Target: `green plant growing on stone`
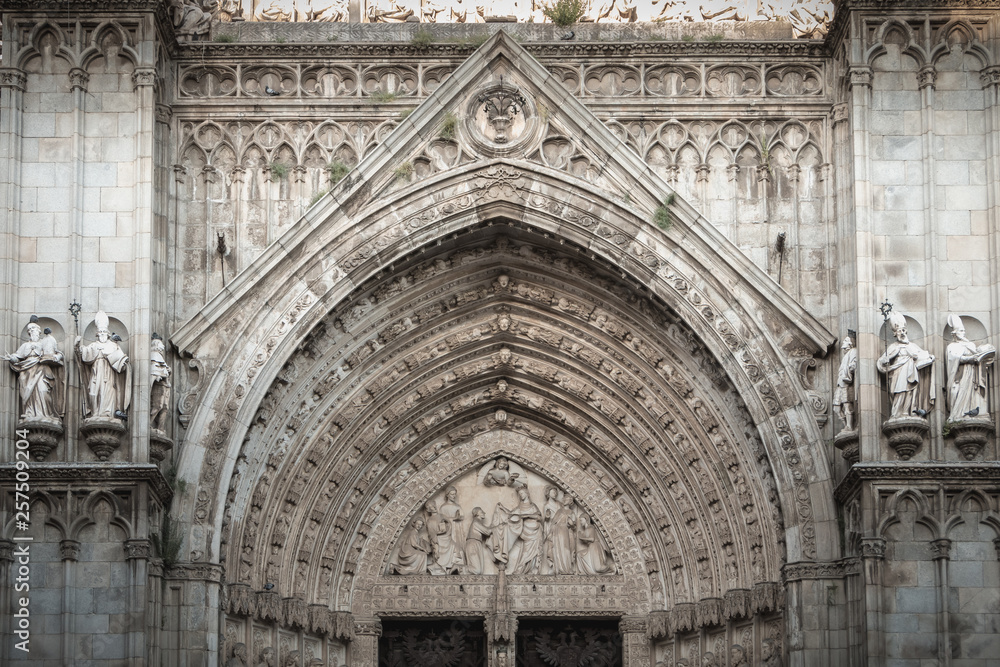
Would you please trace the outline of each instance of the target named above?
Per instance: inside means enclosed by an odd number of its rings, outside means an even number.
[[[434,42],[434,37],[432,33],[425,29],[421,28],[414,34],[410,41],[411,45],[419,47],[424,47],[428,46]]]
[[[456,136],[458,124],[458,118],[454,113],[448,112],[445,116],[441,129],[439,133],[439,137],[444,140],[449,141],[453,140]]]
[[[216,35],[213,39],[214,42],[219,43],[233,43],[237,40],[233,35],[222,34]]]
[[[491,35],[487,33],[483,34],[465,37],[452,37],[447,40],[448,42],[464,47],[470,47],[477,48],[483,44],[489,39]]]
[[[400,121],[404,120],[412,114],[415,108],[408,108],[400,111],[398,117]]]
[[[326,167],[330,180],[332,186],[338,183],[351,171],[351,166],[339,159],[334,159]]]
[[[368,99],[371,104],[382,104],[392,102],[399,98],[399,94],[395,92],[378,90],[371,93],[370,94]]]
[[[704,42],[722,42],[725,38],[724,34],[718,33],[708,35],[704,37]]]
[[[274,38],[274,43],[282,44],[287,42],[286,38],[282,36],[279,36]]]
[[[309,205],[310,207],[314,205],[328,193],[331,189],[327,188],[319,190],[311,197]]]
[[[668,231],[672,227],[674,219],[670,208],[674,205],[676,198],[676,194],[672,193],[666,197],[661,205],[654,211],[653,217],[653,221],[661,230]]]
[[[953,428],[956,424],[956,422],[951,420],[946,420],[942,426],[942,437],[946,439],[950,437],[951,432]]]
[[[684,42],[690,43],[695,41],[695,37],[694,36],[689,34],[686,34],[682,36],[681,40]]]
[[[165,514],[162,521],[159,535],[154,533],[150,537],[157,554],[161,559],[165,570],[178,563],[182,545],[182,538],[178,526],[174,523],[169,514]]]
[[[397,166],[393,173],[396,179],[404,180],[408,179],[414,173],[414,168],[411,162],[407,161]]]
[[[289,166],[280,162],[274,162],[269,165],[269,169],[272,177],[276,179],[282,179],[286,178],[289,172]]]
[[[542,6],[542,13],[557,26],[566,27],[578,22],[584,15],[586,10],[585,4],[583,0],[556,0],[553,3]]]

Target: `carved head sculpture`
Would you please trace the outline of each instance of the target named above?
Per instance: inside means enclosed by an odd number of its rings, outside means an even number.
[[[526,504],[530,502],[530,497],[528,491],[525,487],[521,486],[522,487],[518,487],[516,492],[518,497],[521,502]]]
[[[427,501],[424,506],[424,509],[427,514],[433,514],[437,513],[437,504],[433,501]]]
[[[446,501],[453,503],[457,502],[457,488],[454,486],[449,486],[445,493],[445,497]]]
[[[36,315],[32,315],[29,323],[27,326],[27,331],[28,337],[31,342],[39,342],[41,335],[41,326],[37,323],[38,319]]]
[[[761,644],[761,657],[763,660],[767,660],[771,659],[774,655],[775,651],[775,643],[773,639],[768,638],[763,640]]]
[[[260,656],[260,662],[267,667],[275,667],[275,653],[274,648],[268,647],[262,650]]]
[[[243,662],[243,664],[246,664],[247,658],[247,646],[243,643],[238,643],[234,645],[233,653],[233,657]]]
[[[948,324],[952,331],[952,335],[956,341],[963,341],[967,340],[965,332],[964,324],[960,316],[956,314],[951,314],[948,318]]]
[[[899,343],[905,344],[909,342],[907,335],[905,319],[903,315],[897,312],[892,312],[889,317],[889,322],[895,337]]]
[[[498,277],[498,281],[501,288],[505,289],[508,287],[510,279],[508,275],[502,274]]]
[[[739,644],[734,644],[731,648],[731,664],[735,667],[745,664],[746,658],[746,652],[743,646]]]
[[[548,499],[557,499],[558,491],[557,487],[550,485],[545,487],[544,495]]]
[[[842,350],[848,351],[854,347],[854,343],[850,336],[846,336],[842,342]]]
[[[480,507],[474,507],[472,511],[472,515],[475,520],[485,520],[486,516],[485,511]]]
[[[99,341],[103,343],[108,341],[110,338],[110,330],[109,332],[110,321],[108,315],[103,311],[98,311],[95,317],[95,321],[97,328],[97,337]]]
[[[495,467],[500,470],[506,470],[509,466],[507,459],[503,457],[499,457],[496,462]]]
[[[421,518],[416,518],[411,524],[414,530],[418,532],[424,528],[425,524],[424,520]]]

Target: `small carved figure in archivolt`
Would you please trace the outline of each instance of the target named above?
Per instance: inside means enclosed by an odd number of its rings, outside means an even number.
[[[64,356],[57,348],[57,344],[48,327],[43,331],[36,316],[32,316],[27,328],[28,341],[24,343],[13,353],[1,357],[8,361],[12,370],[18,375],[18,390],[20,401],[20,420],[25,421],[40,421],[60,423],[64,410],[65,381],[64,366]]]
[[[480,470],[478,476],[478,482],[485,486],[508,486],[515,487],[524,486],[527,482],[527,477],[523,469],[517,464],[510,461],[505,457],[498,457],[497,459],[483,466]]]

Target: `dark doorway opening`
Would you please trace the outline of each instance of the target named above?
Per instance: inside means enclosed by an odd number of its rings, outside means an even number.
[[[617,619],[602,620],[598,619],[519,619],[516,641],[516,667],[622,667],[622,642]]]
[[[379,640],[378,667],[486,667],[486,639],[482,619],[451,619],[429,620],[382,619],[383,632]]]

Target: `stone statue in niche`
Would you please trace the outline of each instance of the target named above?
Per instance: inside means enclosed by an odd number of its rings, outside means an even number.
[[[761,646],[761,661],[762,667],[782,667],[782,662],[780,652],[774,639],[762,639]]]
[[[86,419],[125,420],[130,402],[131,370],[129,359],[119,345],[121,338],[116,334],[112,334],[109,329],[110,322],[108,316],[100,310],[95,317],[98,341],[82,346],[82,337],[76,337],[75,349],[82,368],[82,385],[85,390],[83,413]]]
[[[153,429],[162,432],[166,431],[166,424],[169,411],[171,386],[170,379],[171,370],[165,359],[166,352],[164,342],[158,334],[153,333],[151,343],[151,375],[150,424]]]
[[[275,662],[275,650],[268,646],[261,651],[257,667],[276,667]]]
[[[888,319],[897,342],[890,345],[886,351],[876,362],[878,370],[887,375],[891,404],[890,419],[917,417],[925,418],[933,406],[934,395],[930,388],[934,386],[933,375],[933,356],[908,339],[905,318],[897,312],[893,312]]]
[[[209,34],[212,18],[211,7],[217,3],[210,0],[203,4],[195,0],[169,0],[169,13],[179,41],[188,41]]]
[[[18,385],[20,416],[21,422],[50,422],[54,424],[61,425],[64,408],[65,385],[64,356],[57,348],[57,342],[47,327],[43,332],[37,317],[33,315],[27,327],[28,341],[24,343],[14,352],[3,356],[18,377]]]
[[[226,667],[247,667],[247,646],[243,643],[236,643],[233,649],[233,656],[226,662]]]
[[[948,345],[946,351],[948,414],[948,420],[954,422],[977,418],[988,418],[987,389],[987,375],[996,357],[995,347],[988,344],[977,346],[966,337],[964,325],[960,316],[953,314],[948,317],[948,324],[952,331],[953,342]]]
[[[844,424],[841,433],[856,431],[855,416],[855,375],[857,367],[857,351],[850,335],[843,339],[842,345],[843,355],[839,369],[836,389],[834,394],[833,405]]]

